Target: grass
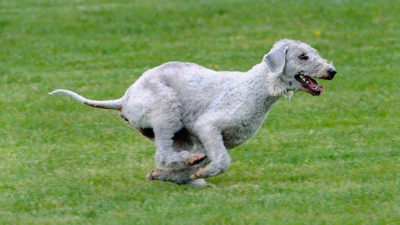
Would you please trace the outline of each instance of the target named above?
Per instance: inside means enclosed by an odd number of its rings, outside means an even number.
[[[369,0],[285,1],[206,0],[202,1],[100,1],[4,0],[0,5],[0,224],[395,224],[400,222],[400,107],[399,102],[400,42],[399,3],[395,0],[382,2]],[[85,107],[66,97],[51,97],[46,94],[57,87],[74,90],[90,98],[101,99],[118,98],[145,70],[167,61],[190,61],[219,70],[247,70],[259,61],[275,41],[283,38],[290,38],[304,41],[319,49],[322,56],[333,61],[339,73],[333,81],[321,81],[326,91],[318,98],[305,93],[296,93],[292,101],[282,99],[274,107],[259,133],[246,144],[231,151],[232,165],[226,174],[207,180],[218,187],[199,189],[167,183],[145,181],[144,175],[154,168],[154,147],[118,118],[118,112]]]

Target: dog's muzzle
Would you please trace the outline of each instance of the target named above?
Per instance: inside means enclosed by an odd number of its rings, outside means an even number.
[[[336,74],[337,72],[335,69],[331,68],[330,67],[327,71],[328,76],[327,79],[328,80],[332,80]]]

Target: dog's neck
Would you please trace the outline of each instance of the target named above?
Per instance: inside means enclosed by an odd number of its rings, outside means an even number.
[[[263,60],[261,63],[257,64],[250,69],[247,73],[248,78],[252,80],[257,84],[262,85],[262,86],[261,90],[265,90],[266,92],[265,94],[269,96],[279,97],[285,94],[287,94],[287,90],[281,78],[280,74],[272,73],[268,65]]]
[[[245,96],[247,108],[242,110],[247,112],[250,118],[261,123],[265,118],[268,112],[274,104],[274,103],[280,99],[280,97],[286,93],[286,89],[284,87],[282,82],[276,74],[271,73],[266,63],[262,62],[262,63],[256,65],[251,69],[245,73],[243,77],[244,79],[240,81],[240,95]]]

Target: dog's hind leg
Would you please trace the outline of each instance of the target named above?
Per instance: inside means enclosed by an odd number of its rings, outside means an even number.
[[[205,159],[206,155],[203,153],[192,152],[192,147],[187,144],[183,144],[180,142],[174,141],[174,135],[180,131],[172,132],[171,126],[169,129],[154,129],[155,133],[155,142],[157,150],[155,156],[157,167],[170,170],[175,170],[187,168],[189,166],[199,163]]]
[[[197,165],[183,169],[178,170],[156,169],[149,173],[146,177],[149,181],[150,180],[169,181],[178,184],[189,184],[197,187],[208,186],[213,186],[202,179],[198,179],[194,180],[190,177],[197,168],[204,166],[208,163],[207,160],[206,160],[201,163]]]
[[[154,97],[157,98],[158,103],[152,108],[150,118],[152,127],[154,131],[154,139],[157,150],[155,156],[157,168],[172,170],[182,169],[198,162],[206,156],[191,152],[184,149],[177,151],[174,148],[174,138],[180,135],[184,129],[181,119],[182,115],[182,106],[179,100],[179,97],[173,89],[160,82],[154,82],[151,86],[154,93],[158,93]]]
[[[193,169],[179,170],[170,170],[156,169],[146,175],[146,179],[151,180],[167,181],[182,185],[183,184],[189,184],[196,187],[213,186],[215,185],[208,183],[203,179],[197,179],[195,180],[189,179],[190,175],[192,174],[194,170]]]
[[[189,178],[192,173],[193,173],[194,169],[187,168],[187,169],[174,170],[162,169],[154,169],[153,171],[146,175],[146,179],[151,180],[167,181],[179,184],[187,184],[193,180]]]
[[[191,158],[186,162],[186,165],[191,166],[199,163],[203,161],[206,157],[206,154],[200,142],[192,135],[190,133],[187,129],[183,128],[174,135],[173,140],[173,147],[175,152],[186,151],[195,152]]]
[[[149,180],[154,180],[167,181],[179,184],[190,184],[194,186],[204,186],[208,184],[204,181],[201,181],[203,179],[199,179],[200,181],[192,180],[191,176],[197,169],[203,167],[209,163],[209,161],[203,153],[204,149],[202,145],[196,142],[198,141],[187,136],[183,139],[184,135],[183,134],[174,137],[174,144],[173,146],[175,150],[179,152],[183,149],[189,149],[194,152],[195,152],[199,155],[203,155],[203,157],[194,164],[181,169],[168,169],[162,168],[155,169],[145,177]]]

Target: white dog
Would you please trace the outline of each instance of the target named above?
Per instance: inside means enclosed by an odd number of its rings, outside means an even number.
[[[336,73],[333,65],[320,57],[317,51],[310,46],[299,41],[289,40],[280,40],[273,47],[269,53],[265,55],[262,61],[246,72],[218,71],[208,69],[193,63],[177,62],[169,62],[148,70],[128,89],[123,97],[115,100],[101,101],[89,100],[73,92],[66,90],[56,90],[49,94],[63,93],[71,96],[80,102],[94,107],[119,110],[121,115],[129,124],[155,143],[157,150],[155,156],[157,168],[147,175],[148,179],[171,181],[177,183],[191,183],[195,185],[206,185],[204,178],[218,175],[226,171],[230,164],[230,157],[227,150],[240,145],[253,136],[262,124],[273,104],[283,95],[300,90],[308,92],[313,95],[320,95],[323,89],[313,78],[332,79]]]

